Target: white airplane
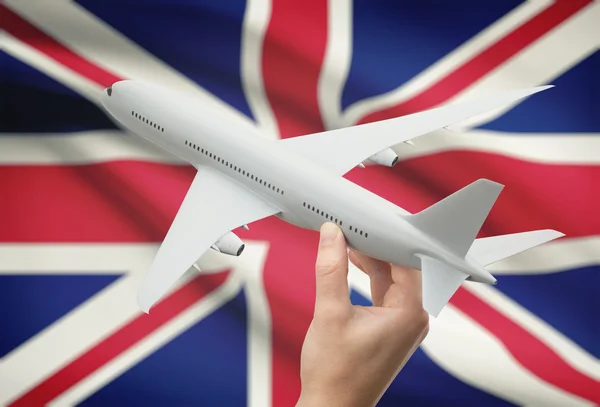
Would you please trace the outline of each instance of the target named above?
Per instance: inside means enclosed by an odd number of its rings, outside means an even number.
[[[146,313],[173,285],[210,248],[229,255],[240,256],[245,245],[231,230],[273,215],[299,227],[316,230],[325,222],[335,222],[342,230],[350,247],[380,260],[422,270],[423,286],[423,308],[436,317],[465,279],[494,285],[497,281],[483,266],[564,235],[552,229],[477,239],[476,236],[503,186],[490,180],[480,179],[419,213],[412,214],[344,178],[343,174],[367,160],[392,167],[399,159],[390,147],[493,109],[500,108],[552,86],[547,86],[507,92],[382,121],[276,141],[267,139],[190,101],[186,97],[146,83],[124,80],[109,86],[102,95],[102,105],[114,119],[126,128],[191,163],[198,171],[138,293],[138,304]]]

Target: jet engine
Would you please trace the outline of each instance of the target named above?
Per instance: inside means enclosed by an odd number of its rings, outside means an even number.
[[[390,148],[386,148],[370,157],[368,160],[374,163],[385,166],[392,167],[397,163],[398,157],[396,153]]]
[[[225,234],[211,246],[212,249],[222,253],[234,256],[240,256],[244,249],[245,245],[242,241],[237,235],[232,232],[228,232]]]

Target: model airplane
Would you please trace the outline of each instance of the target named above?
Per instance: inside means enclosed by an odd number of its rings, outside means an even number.
[[[477,239],[476,236],[503,186],[485,179],[478,180],[421,212],[412,214],[344,178],[343,174],[367,160],[392,167],[399,159],[390,147],[493,109],[497,109],[551,87],[547,86],[513,91],[429,110],[398,118],[277,141],[269,140],[194,104],[185,101],[184,97],[152,85],[126,79],[108,87],[102,97],[102,104],[112,117],[128,129],[191,163],[198,171],[138,293],[138,304],[146,313],[171,287],[210,248],[229,255],[240,256],[245,245],[231,230],[273,215],[291,224],[316,231],[325,222],[336,222],[342,230],[350,247],[381,260],[422,270],[424,310],[436,317],[465,279],[495,285],[496,280],[484,266],[561,236],[558,231],[544,230]]]

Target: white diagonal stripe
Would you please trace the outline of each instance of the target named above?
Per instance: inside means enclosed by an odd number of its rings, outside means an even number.
[[[164,324],[158,329],[80,382],[51,402],[49,406],[72,406],[77,405],[132,367],[193,326],[232,299],[239,293],[241,285],[238,277],[232,273],[226,282],[179,315]]]
[[[474,283],[466,283],[462,286],[490,305],[509,319],[517,324],[537,338],[561,356],[563,360],[579,371],[597,380],[600,380],[600,361],[553,327],[549,324],[541,319],[497,289],[489,285]]]
[[[430,331],[422,346],[423,351],[438,365],[463,382],[518,405],[533,406],[592,406],[593,403],[571,394],[542,380],[515,361],[503,344],[493,335],[450,304],[442,312],[437,319],[430,318]]]
[[[149,267],[158,247],[154,244],[11,244],[0,246],[0,274],[43,274],[49,271],[75,272],[79,274],[127,273],[112,284],[0,359],[0,382],[9,386],[0,386],[0,406],[17,398],[130,321],[142,314],[136,302],[137,291],[142,278]],[[157,348],[183,329],[189,321],[201,319],[216,303],[211,302],[206,305],[199,304],[191,314],[183,313],[180,319],[158,332],[142,345],[132,347],[118,358],[114,364],[100,370],[74,387],[69,397],[80,398],[117,376],[126,367],[134,364],[150,351]],[[205,273],[231,268],[233,274],[246,275],[250,270],[263,264],[266,251],[264,243],[247,242],[246,251],[250,255],[238,257],[228,256],[209,250],[201,257],[198,263]],[[219,299],[223,303],[233,288],[240,287],[241,277],[237,276]],[[195,276],[195,272],[193,268],[173,287],[172,292]],[[32,258],[49,254],[55,252],[38,262]]]
[[[127,273],[112,284],[88,299],[69,313],[0,359],[0,383],[8,383],[8,386],[0,386],[0,404],[2,405],[24,393],[105,337],[127,321],[140,314],[135,295],[143,274],[149,267],[157,245],[88,245],[66,244],[59,248],[53,245],[53,249],[62,255],[51,256],[52,263],[38,264],[42,271],[46,268],[84,271],[89,268],[96,270],[103,268],[104,272]],[[25,255],[24,259],[40,253],[38,245],[30,244],[31,252],[26,255],[25,250],[14,251],[5,250],[3,259]],[[27,260],[28,273],[34,274],[36,270],[30,269],[31,261]],[[87,253],[90,259],[100,260],[98,264],[90,264]],[[13,266],[17,262],[13,259],[7,262]]]
[[[595,1],[559,25],[541,38],[456,96],[447,102],[452,103],[502,91],[506,89],[525,88],[541,85],[550,84],[558,77],[598,50],[600,46],[600,2]],[[481,125],[497,118],[524,100],[511,105],[473,117],[453,126],[453,128],[470,128]],[[532,97],[543,98],[545,94],[540,94]],[[545,120],[541,117],[535,120]]]
[[[270,399],[270,364],[265,367],[264,362],[270,362],[270,359],[263,360],[270,357],[270,325],[266,325],[268,332],[261,332],[255,324],[252,330],[253,317],[257,323],[264,322],[263,308],[253,309],[256,299],[253,294],[253,289],[248,287],[249,276],[258,277],[262,275],[262,269],[267,253],[267,246],[262,243],[250,242],[244,252],[244,256],[234,257],[217,254],[210,251],[199,260],[200,269],[218,269],[231,268],[231,273],[226,282],[191,307],[163,325],[155,331],[111,361],[55,400],[51,405],[56,406],[68,406],[78,404],[172,340],[182,333],[208,316],[237,295],[244,287],[248,301],[249,357],[248,365],[251,373],[263,373],[254,378],[255,383],[248,377],[254,391],[249,390],[260,406],[267,406]],[[252,345],[252,335],[255,340],[266,341]],[[262,338],[266,334],[267,338]]]
[[[484,329],[449,303],[437,318],[430,318],[430,331],[421,347],[431,359],[451,374],[464,382],[514,403],[527,406],[589,406],[593,404],[541,380],[515,361],[502,343],[485,329]],[[349,282],[351,287],[366,298],[370,298],[370,285],[368,277],[350,263],[349,272]],[[569,354],[560,353],[567,357],[574,357],[570,361],[587,372],[589,368],[596,369],[593,359],[583,351],[584,357],[571,349]],[[536,336],[548,334],[547,330],[532,332]],[[483,286],[476,283],[466,283],[462,286]],[[493,287],[485,287],[497,292]]]
[[[567,271],[573,269],[596,265],[600,265],[600,236],[585,236],[587,237],[563,238],[549,242],[515,255],[486,267],[490,272],[496,275],[511,274],[543,274]]]
[[[158,84],[187,94],[196,100],[200,106],[209,106],[220,111],[226,117],[236,121],[250,129],[255,129],[254,123],[243,114],[205,90],[196,83],[171,67],[147,51],[75,2],[70,0],[55,0],[51,2],[41,2],[33,0],[5,0],[7,6],[69,48],[89,61],[124,79],[136,79]]]
[[[343,126],[347,126],[356,123],[363,117],[369,114],[392,106],[401,103],[422,92],[456,69],[456,67],[462,65],[505,36],[552,4],[552,0],[531,0],[524,3],[505,15],[431,66],[401,86],[387,93],[362,100],[348,107],[344,113]]]
[[[31,66],[50,77],[63,84],[92,102],[100,106],[100,95],[103,88],[102,86],[75,72],[54,60],[45,54],[3,31],[3,48],[8,54],[21,61]]]

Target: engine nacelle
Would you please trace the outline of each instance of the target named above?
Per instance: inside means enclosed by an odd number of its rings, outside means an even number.
[[[213,246],[220,252],[226,254],[234,256],[240,256],[244,249],[245,245],[242,241],[237,235],[232,232],[228,232],[215,242]]]
[[[387,148],[369,157],[369,161],[381,165],[385,166],[392,167],[398,162],[398,156],[391,148]]]

